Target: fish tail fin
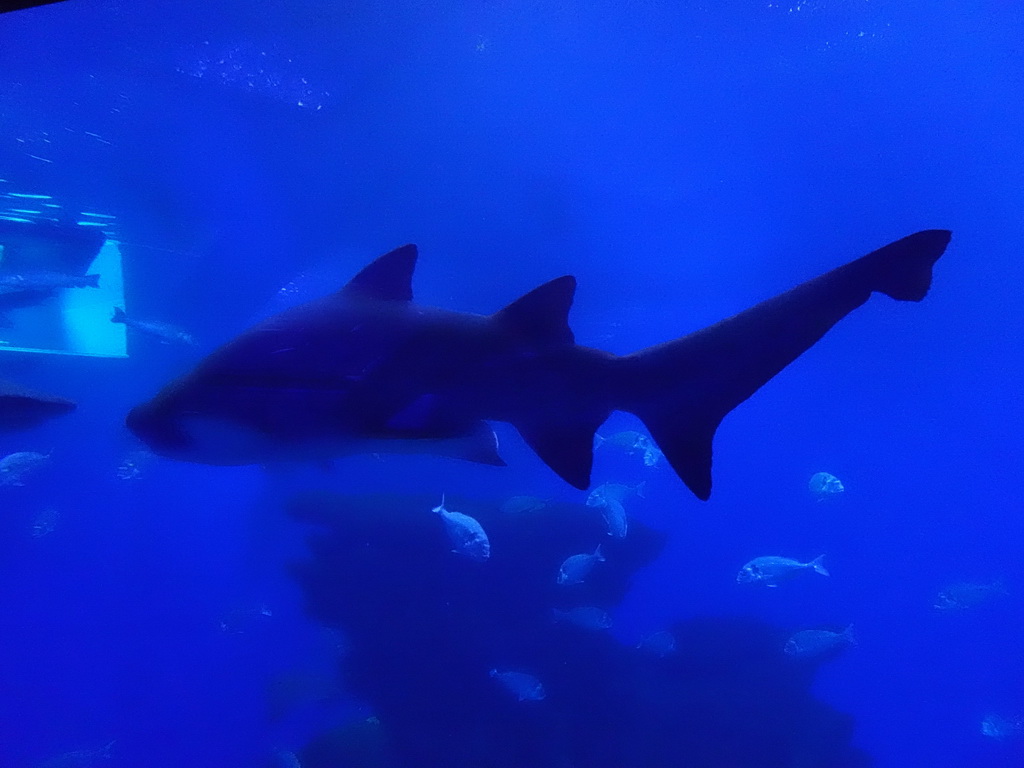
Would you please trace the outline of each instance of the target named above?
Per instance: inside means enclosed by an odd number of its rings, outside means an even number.
[[[856,637],[853,630],[853,625],[851,622],[844,630],[842,634],[845,641],[850,645],[856,646],[858,643]]]
[[[446,494],[442,493],[442,498],[440,504],[437,506],[432,508],[432,512],[438,513],[439,514],[445,511],[445,495]]]
[[[830,576],[829,572],[824,565],[824,559],[825,555],[824,554],[817,557],[808,563],[807,566],[822,576]]]
[[[111,318],[111,322],[116,323],[121,323],[123,324],[127,322],[127,316],[124,310],[120,307],[115,306],[113,309],[113,314]]]
[[[606,559],[602,549],[603,544],[599,544],[596,548],[593,554],[596,559],[600,562],[604,562]]]
[[[635,486],[634,490],[636,495],[640,498],[645,498],[646,480],[640,482]]]
[[[99,284],[100,274],[96,273],[97,274],[89,274],[85,275],[83,279],[83,283],[85,287],[90,287],[99,288]]]
[[[727,319],[689,335],[620,358],[623,365],[617,381],[617,408],[637,414],[676,473],[697,497],[705,501],[711,494],[712,441],[718,426],[727,415],[823,337],[841,319],[868,300],[873,292],[881,292],[900,300],[921,301],[930,286],[932,265],[943,253],[952,235],[946,230],[928,230],[911,235],[810,280]]]

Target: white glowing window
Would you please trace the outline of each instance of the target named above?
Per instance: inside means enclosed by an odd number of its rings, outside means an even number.
[[[102,229],[89,222],[63,222],[47,217],[52,210],[29,210],[47,196],[14,195],[7,193],[6,207],[0,206],[0,351],[115,357],[127,357],[125,326],[109,322],[114,306],[123,306],[124,293],[120,249],[117,241],[106,237]],[[85,276],[98,275],[98,280]],[[51,203],[49,209],[58,207]]]

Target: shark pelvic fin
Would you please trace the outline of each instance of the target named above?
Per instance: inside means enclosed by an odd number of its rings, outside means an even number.
[[[417,247],[413,244],[407,244],[382,255],[361,270],[341,291],[341,295],[388,301],[411,301],[413,296],[412,291],[412,279],[417,257]]]
[[[568,313],[573,301],[576,284],[575,278],[571,276],[564,276],[550,281],[536,288],[517,299],[493,315],[494,319],[512,329],[520,336],[533,343],[546,344],[574,344],[574,335],[568,324]]]

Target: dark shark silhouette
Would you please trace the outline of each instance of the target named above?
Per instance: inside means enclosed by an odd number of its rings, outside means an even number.
[[[930,287],[933,265],[949,244],[950,231],[930,230],[915,233],[696,333],[624,356],[576,345],[567,320],[577,281],[572,276],[554,278],[489,317],[413,305],[411,282],[418,249],[407,244],[374,260],[336,294],[289,309],[253,327],[200,362],[195,369],[128,414],[127,426],[157,453],[188,461],[224,465],[327,458],[359,452],[404,451],[440,453],[491,464],[503,464],[487,421],[508,421],[547,465],[577,489],[589,487],[594,433],[615,409],[632,412],[642,420],[680,478],[702,500],[711,494],[712,437],[723,417],[822,337],[834,324],[877,292],[905,301],[921,301]]]
[[[4,380],[0,380],[0,431],[4,432],[25,429],[36,426],[56,417],[72,412],[77,407],[74,402],[61,397],[38,391]]]

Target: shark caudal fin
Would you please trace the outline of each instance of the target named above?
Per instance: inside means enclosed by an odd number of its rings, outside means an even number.
[[[624,402],[617,407],[634,413],[645,423],[653,439],[680,478],[702,501],[710,497],[713,436],[724,417],[816,342],[838,321],[865,302],[876,291],[899,300],[921,301],[931,285],[932,266],[947,248],[951,235],[947,230],[927,230],[908,236],[705,329],[676,340],[637,352],[622,359],[627,366]]]
[[[897,300],[919,302],[925,298],[932,282],[932,267],[945,250],[951,238],[951,232],[947,230],[925,230],[903,238],[869,254],[860,260],[872,273],[874,282],[871,290],[883,293]]]

